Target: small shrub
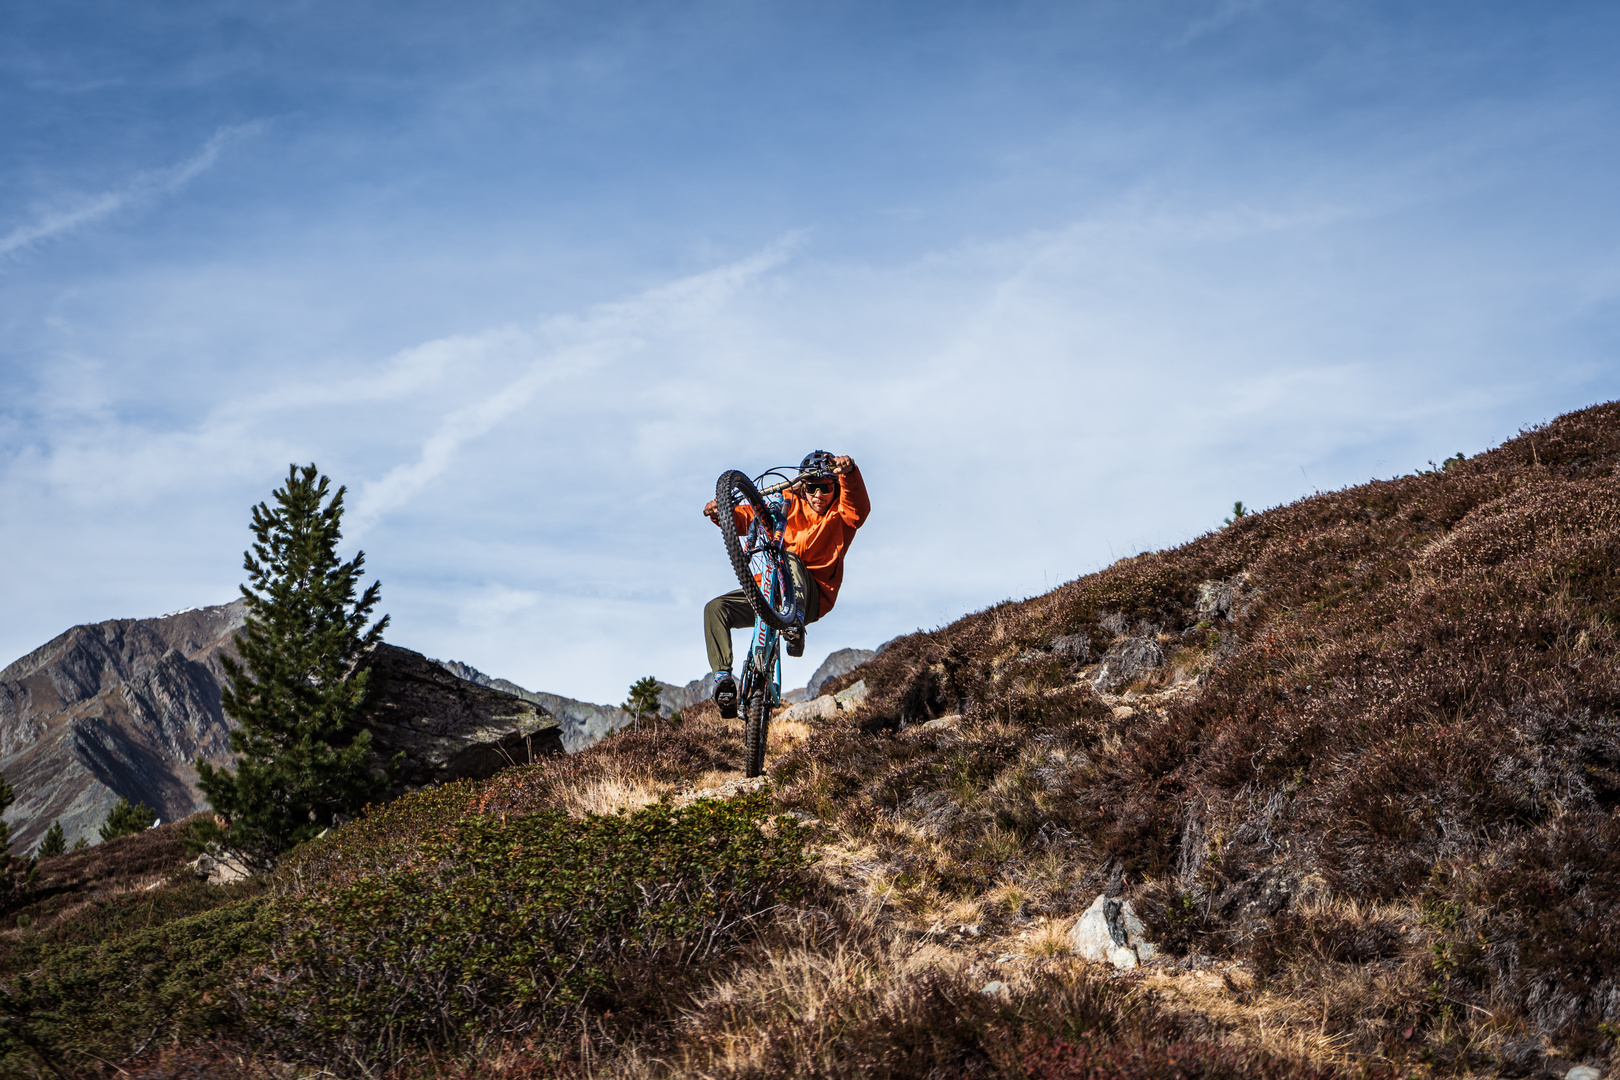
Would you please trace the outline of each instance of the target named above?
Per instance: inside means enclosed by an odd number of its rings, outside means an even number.
[[[9,1019],[0,1029],[0,1076],[81,1074],[89,1061],[119,1061],[157,1041],[214,1036],[232,1025],[236,1013],[228,989],[240,966],[258,955],[267,937],[267,898],[255,895],[214,909],[144,926],[139,921],[163,917],[138,897],[112,904],[113,925],[97,925],[96,912],[52,933],[42,931],[22,955],[9,957],[9,972],[0,984],[0,1007]],[[223,891],[214,886],[208,901],[217,904]]]
[[[622,1007],[641,996],[676,993],[683,972],[734,949],[778,900],[797,894],[804,860],[799,826],[786,816],[761,828],[771,806],[768,795],[757,793],[728,801],[704,800],[680,810],[664,802],[629,814],[573,819],[555,810],[509,820],[474,815],[433,833],[397,868],[344,878],[289,901],[283,911],[288,924],[256,993],[256,1017],[283,1054],[352,1069],[387,1067],[414,1047],[460,1049],[558,1022],[587,1006]]]
[[[63,854],[66,850],[65,836],[59,820],[55,820],[38,847],[36,855],[42,858],[53,857]]]
[[[100,838],[104,842],[120,837],[144,831],[152,826],[157,820],[157,815],[155,810],[143,803],[132,804],[120,797],[99,829]]]

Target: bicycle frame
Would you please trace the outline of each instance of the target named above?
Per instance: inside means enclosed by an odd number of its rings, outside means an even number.
[[[741,701],[748,701],[752,691],[763,679],[766,692],[767,712],[780,705],[782,670],[780,650],[780,635],[762,619],[756,616],[748,660],[742,672]],[[761,492],[773,519],[764,525],[756,519],[750,526],[747,549],[754,552],[766,545],[781,546],[780,534],[785,522],[783,493],[790,484],[780,484]],[[780,600],[783,583],[778,580],[777,560],[768,560],[760,588],[773,605]]]

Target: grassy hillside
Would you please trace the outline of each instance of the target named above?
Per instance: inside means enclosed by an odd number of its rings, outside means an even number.
[[[765,789],[738,779],[739,731],[702,706],[677,726],[619,735],[585,753],[406,797],[295,853],[273,879],[228,891],[175,877],[150,889],[128,882],[76,907],[55,896],[7,914],[0,938],[0,1068],[9,1075],[291,1076],[322,1066],[340,1074],[418,1076],[1198,1077],[1408,1075],[1561,1076],[1573,1063],[1607,1064],[1620,1037],[1620,621],[1620,404],[1573,413],[1468,461],[1312,498],[1240,519],[1224,530],[902,640],[827,690],[866,679],[866,706],[816,727],[777,725]],[[1166,955],[1129,974],[1075,958],[1066,931],[1100,892],[1131,900]]]

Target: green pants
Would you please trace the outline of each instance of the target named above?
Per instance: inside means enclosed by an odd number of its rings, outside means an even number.
[[[704,608],[704,624],[709,663],[712,671],[731,670],[733,660],[730,630],[753,627],[755,615],[742,588],[712,599]],[[797,591],[805,597],[806,624],[816,622],[820,615],[819,590],[799,556],[789,554],[787,562]]]

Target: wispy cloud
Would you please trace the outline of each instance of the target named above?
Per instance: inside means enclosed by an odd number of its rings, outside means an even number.
[[[492,431],[498,424],[529,406],[544,387],[597,371],[644,346],[646,334],[715,310],[743,288],[786,260],[802,238],[796,233],[743,260],[659,286],[629,300],[596,306],[583,316],[549,320],[534,332],[506,329],[458,340],[463,349],[486,353],[495,349],[518,355],[530,354],[522,374],[479,400],[450,412],[423,443],[415,460],[397,465],[378,480],[365,484],[356,500],[353,533],[356,537],[389,511],[404,505],[448,469],[461,446]]]
[[[1184,46],[1257,12],[1262,8],[1264,0],[1220,0],[1211,13],[1190,23],[1173,41],[1173,45]]]
[[[194,154],[171,167],[140,172],[121,188],[87,197],[68,207],[44,212],[0,237],[0,256],[10,255],[49,239],[98,222],[124,209],[175,193],[215,164],[223,150],[230,142],[259,130],[263,125],[255,123],[221,128]]]

